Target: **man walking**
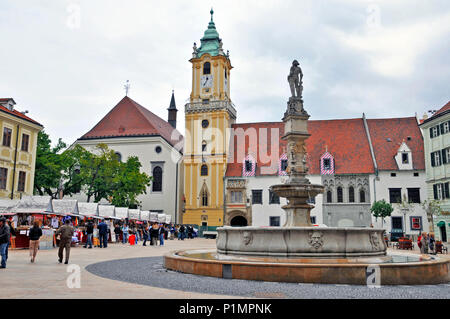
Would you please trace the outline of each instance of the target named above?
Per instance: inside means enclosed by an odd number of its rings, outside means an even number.
[[[100,248],[107,248],[108,236],[108,227],[106,223],[105,223],[103,219],[102,222],[98,224],[99,235],[100,243]]]
[[[9,242],[10,232],[9,227],[6,223],[6,219],[4,217],[0,217],[0,247],[1,263],[0,268],[6,268],[6,262],[8,257],[7,255],[7,251]]]
[[[72,238],[74,231],[73,227],[70,224],[70,220],[68,217],[65,221],[65,224],[58,229],[55,234],[60,236],[59,248],[58,255],[59,259],[59,263],[62,263],[63,255],[63,250],[65,249],[66,256],[64,264],[68,264],[70,254],[70,250]]]
[[[91,220],[90,219],[86,227],[86,232],[87,238],[86,243],[84,246],[84,248],[87,248],[88,244],[90,249],[92,248],[93,238],[94,226]]]

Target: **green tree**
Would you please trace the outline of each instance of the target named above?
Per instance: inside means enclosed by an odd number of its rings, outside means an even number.
[[[394,209],[390,203],[388,203],[383,199],[378,201],[374,202],[370,210],[371,210],[373,216],[374,216],[377,220],[379,216],[382,220],[382,226],[385,218],[389,216],[390,216]]]
[[[54,198],[57,196],[57,191],[61,177],[61,172],[63,168],[63,162],[60,151],[66,148],[66,144],[59,138],[57,145],[53,147],[51,145],[51,141],[48,134],[41,130],[38,135],[37,141],[36,158],[35,170],[34,191],[35,194],[40,195],[48,194]]]
[[[429,225],[429,230],[430,232],[434,232],[434,220],[433,216],[436,215],[436,216],[440,215],[442,209],[441,208],[441,202],[438,200],[433,200],[435,199],[431,200],[424,200],[421,204],[423,208],[426,212],[428,221],[430,226]]]
[[[137,157],[133,156],[128,158],[126,162],[120,163],[119,168],[114,181],[115,187],[112,193],[111,203],[116,206],[123,207],[135,207],[141,203],[137,200],[137,196],[146,193],[146,187],[150,186],[151,178],[145,173],[141,173],[140,169],[142,166]]]

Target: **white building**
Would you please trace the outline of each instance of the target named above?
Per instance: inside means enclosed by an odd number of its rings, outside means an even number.
[[[423,155],[423,141],[416,117],[388,119],[366,119],[364,115],[358,119],[308,121],[308,130],[311,135],[306,144],[308,154],[309,180],[314,184],[324,184],[325,194],[316,196],[311,215],[313,224],[325,224],[329,226],[382,227],[389,233],[400,235],[417,235],[419,231],[428,227],[427,215],[421,204],[426,197],[425,169]],[[230,144],[230,156],[225,179],[225,225],[234,225],[275,226],[285,224],[285,214],[281,207],[287,200],[270,194],[269,187],[275,184],[283,183],[286,178],[284,169],[286,164],[285,143],[281,138],[285,128],[282,122],[274,123],[250,123],[233,125],[234,132],[244,132],[244,138],[234,135]],[[374,201],[382,199],[391,202],[394,208],[392,216],[382,221],[373,219],[370,208]],[[268,154],[276,154],[270,162]],[[402,209],[400,202],[406,198]]]
[[[111,149],[115,151],[120,160],[124,161],[131,156],[137,156],[142,166],[142,171],[153,177],[152,183],[144,195],[140,195],[138,199],[141,203],[140,209],[171,215],[173,220],[178,220],[181,198],[181,191],[183,187],[183,176],[181,172],[182,167],[181,163],[182,157],[183,136],[176,129],[176,108],[173,94],[168,110],[170,123],[162,119],[127,96],[122,99],[100,122],[75,142],[90,151],[94,151],[96,146],[100,143],[106,144]],[[80,201],[87,201],[87,196],[81,193],[73,196]]]

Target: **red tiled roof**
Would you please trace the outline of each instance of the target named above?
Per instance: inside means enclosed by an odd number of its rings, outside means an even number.
[[[87,133],[82,136],[79,140],[118,137],[155,136],[160,136],[173,146],[182,140],[182,135],[167,122],[156,115],[127,96],[125,96],[110,112]],[[179,141],[176,137],[180,137]]]
[[[368,137],[365,130],[363,119],[326,120],[313,120],[308,122],[308,130],[311,135],[306,142],[306,147],[308,155],[309,174],[320,174],[320,157],[328,150],[335,159],[335,174],[369,174],[375,171],[370,149]],[[424,153],[422,136],[415,117],[407,118],[381,119],[367,120],[378,168],[382,170],[398,170],[394,157],[403,139],[413,153],[413,169],[424,169]],[[261,159],[258,151],[262,150],[262,154],[271,154],[270,150],[271,130],[275,128],[274,135],[278,132],[279,142],[278,152],[280,157],[285,152],[286,142],[280,138],[284,135],[284,124],[280,122],[269,122],[265,123],[256,123],[234,124],[231,128],[245,130],[254,129],[256,140],[246,137],[245,143],[238,143],[238,138],[234,135],[230,147],[230,155],[227,167],[226,176],[242,176],[243,161],[246,155],[251,154],[257,161],[256,175],[278,175],[277,171],[270,173],[262,173],[261,168],[270,166],[268,160]],[[261,129],[267,129],[267,139]],[[393,142],[386,142],[388,137]],[[274,165],[278,165],[277,161]]]
[[[413,160],[413,169],[417,169],[421,170],[425,169],[424,154],[423,138],[415,117],[409,117],[405,118],[377,119],[368,119],[367,121],[377,164],[379,170],[397,170],[398,168],[394,157],[403,141],[408,145],[412,152]],[[411,140],[407,140],[409,136]],[[390,138],[390,142],[386,139]]]
[[[308,122],[308,130],[311,135],[306,142],[306,147],[308,154],[308,164],[310,168],[309,174],[320,174],[320,168],[319,161],[321,156],[325,153],[326,149],[332,154],[335,160],[335,174],[350,174],[373,173],[374,169],[368,141],[365,131],[362,119],[347,119],[343,120],[317,120]],[[257,159],[257,166],[256,175],[278,175],[277,171],[270,174],[261,174],[261,167],[270,167],[270,163],[263,163],[258,152],[261,148],[264,154],[271,154],[267,141],[268,139],[270,145],[271,133],[271,129],[279,129],[279,147],[278,151],[280,156],[286,152],[286,142],[280,138],[284,133],[284,124],[281,122],[272,122],[270,123],[257,123],[233,124],[233,129],[240,128],[244,130],[251,128],[256,129],[257,140],[251,142],[249,138],[246,138],[246,143],[238,145],[236,135],[230,146],[234,152],[234,162],[230,162],[227,166],[226,176],[242,176],[243,159],[245,155],[250,154]],[[260,129],[268,128],[267,138],[260,133]],[[278,162],[274,163],[278,168]]]
[[[431,118],[432,118],[450,109],[450,101],[446,104],[440,109],[435,113],[433,115]]]
[[[24,114],[14,109],[15,110],[11,111],[7,108],[1,105],[0,106],[0,110],[4,112],[20,118],[35,124],[40,126],[44,126],[43,125],[27,116]],[[6,99],[2,98],[1,97],[0,102],[9,100],[11,99]]]

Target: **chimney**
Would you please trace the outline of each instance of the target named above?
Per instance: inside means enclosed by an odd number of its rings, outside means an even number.
[[[168,123],[174,128],[176,128],[177,114],[177,110],[174,95],[174,90],[172,90],[172,95],[169,108],[167,109],[168,111]]]

